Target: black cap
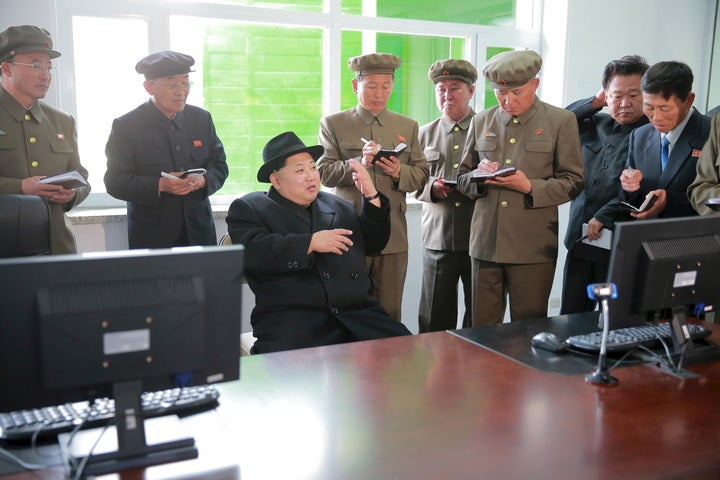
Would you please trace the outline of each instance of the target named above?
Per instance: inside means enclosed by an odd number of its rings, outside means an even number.
[[[150,55],[142,59],[137,63],[135,68],[138,73],[143,74],[147,80],[153,80],[159,78],[185,74],[193,71],[189,68],[196,63],[192,56],[172,51],[161,51]]]
[[[52,59],[61,56],[61,53],[53,49],[53,43],[48,31],[40,27],[29,25],[23,25],[21,26],[12,26],[0,33],[0,61],[5,60],[18,54],[30,52],[38,52],[45,53]]]
[[[324,152],[324,148],[319,145],[307,147],[305,145],[294,132],[285,132],[270,140],[263,149],[263,164],[258,171],[257,178],[259,182],[270,183],[269,175],[275,170],[289,157],[295,154],[303,152],[307,152],[312,156],[313,160],[317,160]]]

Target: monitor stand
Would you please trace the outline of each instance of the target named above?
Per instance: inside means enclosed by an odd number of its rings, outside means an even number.
[[[117,382],[113,386],[113,396],[115,404],[115,423],[118,447],[117,451],[99,454],[91,454],[83,468],[83,458],[75,458],[73,470],[80,467],[82,476],[101,475],[127,469],[139,468],[197,458],[198,452],[193,438],[186,438],[169,442],[150,445],[146,443],[144,422],[141,403],[142,385],[140,381]],[[73,479],[77,472],[73,471]]]
[[[687,309],[683,307],[679,307],[672,310],[672,317],[670,320],[670,328],[672,336],[673,349],[672,353],[667,351],[667,360],[661,363],[661,370],[666,373],[682,379],[697,378],[701,375],[682,368],[683,361],[693,353],[693,340],[686,333],[686,313]],[[677,357],[677,364],[675,359]]]

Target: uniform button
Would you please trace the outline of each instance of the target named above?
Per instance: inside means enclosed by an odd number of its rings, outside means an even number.
[[[507,205],[507,201],[502,201],[501,204],[502,207],[507,207],[508,203]]]
[[[379,124],[379,123],[376,119],[373,123],[374,126],[378,126]]]
[[[30,114],[26,114],[24,117],[24,119],[28,121],[32,119],[31,115]]]
[[[323,272],[322,275],[323,278],[327,280],[329,280],[331,277],[330,273],[326,272]]]
[[[454,204],[455,207],[458,208],[461,206],[461,202],[460,201],[456,201]]]
[[[353,280],[357,280],[359,277],[359,273],[355,272],[352,272],[351,277]]]
[[[39,166],[39,162],[35,161],[33,161],[32,160],[31,165],[33,168],[37,168]]]
[[[453,148],[453,150],[457,150],[459,149],[459,145],[455,145],[451,148]]]
[[[332,307],[331,310],[332,313],[335,314],[339,314],[339,309],[336,307]]]
[[[509,141],[509,143],[514,144],[516,143],[516,139],[514,138],[510,138]]]
[[[512,163],[512,160],[510,159],[505,159],[505,164],[508,165]]]
[[[519,123],[519,119],[516,117],[515,116],[512,120],[512,121],[514,124],[518,124]]]
[[[458,165],[460,164],[456,163],[454,165],[453,163],[453,168],[456,169],[460,166]]]
[[[453,130],[453,131],[457,132],[459,131],[459,127],[457,126],[455,126]]]
[[[30,136],[29,141],[31,144],[35,144],[37,141],[36,137],[31,137]]]
[[[599,180],[597,179],[596,178],[593,182],[593,185],[597,185],[599,184]]]
[[[180,151],[181,150],[181,146],[180,145],[176,145],[175,148],[176,151]]]

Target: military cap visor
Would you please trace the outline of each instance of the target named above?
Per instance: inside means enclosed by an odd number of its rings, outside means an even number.
[[[48,31],[40,27],[29,25],[12,26],[0,33],[0,61],[3,61],[22,53],[37,52],[47,54],[51,60],[62,55],[61,53],[53,49],[53,43]]]
[[[521,87],[536,76],[540,69],[542,64],[542,59],[537,53],[531,50],[524,50],[520,51],[513,51],[503,52],[494,56],[488,60],[483,69],[483,73],[493,89],[508,89]]]
[[[473,85],[477,79],[478,75],[477,71],[471,63],[465,60],[449,59],[434,62],[428,70],[428,77],[433,83],[437,83],[443,80],[459,80],[469,84]]]

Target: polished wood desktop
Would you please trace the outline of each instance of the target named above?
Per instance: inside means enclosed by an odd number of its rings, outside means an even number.
[[[113,475],[106,478],[300,479],[644,479],[720,478],[720,361],[689,366],[702,377],[683,380],[663,373],[654,365],[638,365],[612,370],[620,385],[610,388],[586,384],[584,376],[540,372],[445,331],[406,337],[243,357],[240,381],[221,385],[221,406],[215,411],[189,417],[180,422],[185,434],[195,436],[200,453],[199,459]],[[18,479],[63,478],[59,469],[6,477]],[[720,328],[709,324],[716,338],[720,338]]]

